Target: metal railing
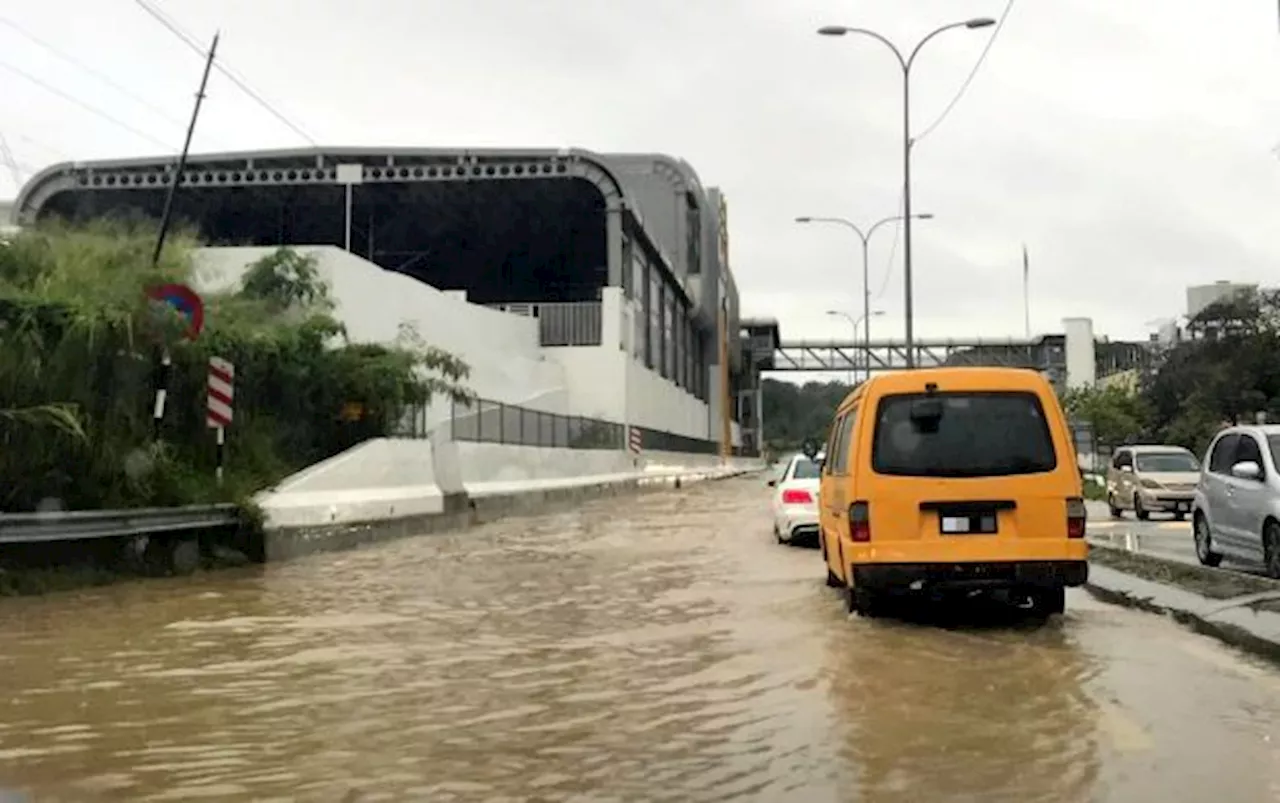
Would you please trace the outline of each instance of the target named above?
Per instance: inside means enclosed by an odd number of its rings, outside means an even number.
[[[177,532],[217,528],[235,525],[239,519],[236,505],[218,504],[165,508],[151,508],[124,510],[102,510],[38,513],[0,514],[0,544],[26,544]]]
[[[587,417],[561,415],[483,399],[479,399],[469,403],[452,401],[450,428],[453,440],[545,447],[556,447],[578,449],[625,449],[625,426],[616,423]]]
[[[491,308],[512,314],[536,318],[539,323],[539,341],[541,346],[596,346],[602,343],[603,324],[601,302],[540,302],[536,303],[512,303],[487,305]]]

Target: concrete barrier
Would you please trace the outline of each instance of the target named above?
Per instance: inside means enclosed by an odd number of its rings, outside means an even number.
[[[429,440],[379,438],[371,440],[286,478],[274,488],[258,494],[255,500],[265,513],[267,528],[329,525],[444,513],[446,493],[437,485],[433,442]]]
[[[683,487],[690,483],[728,478],[764,468],[742,460],[737,465],[664,473],[637,472],[621,478],[611,477],[578,478],[576,484],[536,487],[526,486],[500,491],[491,486],[488,493],[444,495],[444,509],[440,513],[389,517],[364,521],[337,521],[327,524],[270,527],[264,535],[263,556],[266,561],[278,561],[320,552],[340,550],[404,537],[446,532],[457,532],[479,524],[513,516],[540,514],[593,499]]]
[[[256,501],[264,511],[267,536],[264,552],[268,561],[409,534],[454,530],[507,515],[540,512],[552,505],[640,490],[665,488],[760,469],[760,462],[737,457],[724,466],[716,455],[652,452],[639,457],[627,451],[550,448],[488,443],[454,442],[438,432],[428,439],[373,439],[286,478],[274,488],[257,495]]]

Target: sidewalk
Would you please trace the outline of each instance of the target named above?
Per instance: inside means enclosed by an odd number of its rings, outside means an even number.
[[[1090,555],[1090,575],[1086,589],[1101,600],[1166,615],[1200,632],[1275,661],[1280,661],[1280,581],[1244,573],[1189,564],[1179,560],[1092,543]]]

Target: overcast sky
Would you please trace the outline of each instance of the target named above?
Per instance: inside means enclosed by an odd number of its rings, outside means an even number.
[[[871,39],[817,37],[821,24],[869,26],[907,47],[934,27],[970,16],[1001,16],[1008,0],[368,0],[151,0],[183,27],[206,40],[220,27],[222,61],[320,145],[575,146],[598,151],[664,151],[688,159],[706,184],[724,188],[731,222],[731,259],[746,313],[779,317],[785,337],[843,337],[849,323],[822,314],[830,307],[861,311],[860,245],[847,230],[793,224],[796,215],[846,216],[862,224],[895,214],[901,187],[901,75],[890,53]],[[1186,285],[1225,279],[1274,282],[1280,260],[1280,164],[1272,150],[1280,140],[1277,8],[1274,0],[1239,0],[1211,5],[1193,0],[1023,0],[1015,2],[982,68],[951,114],[918,142],[913,165],[915,210],[937,216],[915,227],[916,312],[918,337],[1022,336],[1021,246],[1030,249],[1032,329],[1059,332],[1063,316],[1092,316],[1098,333],[1117,338],[1144,337],[1150,320],[1183,313]],[[25,174],[60,159],[154,154],[179,147],[201,65],[198,56],[130,0],[43,0],[0,3],[0,131]],[[216,73],[194,143],[197,150],[307,146],[307,141]],[[951,100],[995,29],[950,32],[929,43],[912,72],[914,130],[924,131]],[[895,227],[883,226],[871,243],[876,336],[902,337],[901,247],[890,266]],[[50,43],[93,71],[69,64],[22,34]],[[17,192],[9,170],[0,165],[0,198]],[[103,120],[80,103],[108,111],[124,125]]]

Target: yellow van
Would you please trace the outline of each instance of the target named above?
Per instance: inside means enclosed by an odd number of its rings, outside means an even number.
[[[1087,579],[1086,512],[1074,446],[1068,423],[1050,383],[1038,372],[1024,369],[967,367],[910,370],[874,376],[851,392],[836,411],[820,479],[820,541],[830,586],[847,590],[849,610],[868,616],[879,615],[886,597],[907,594],[997,593],[1042,616],[1064,612],[1065,587],[1083,585]]]

